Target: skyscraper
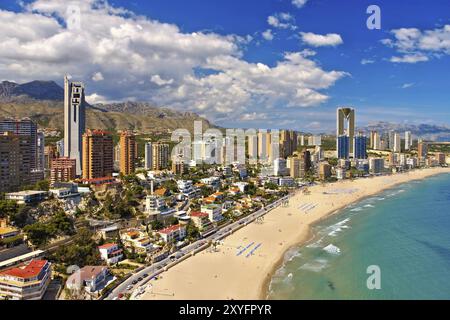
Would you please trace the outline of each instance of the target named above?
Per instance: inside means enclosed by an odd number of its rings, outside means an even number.
[[[134,134],[124,130],[121,134],[120,139],[120,172],[124,175],[129,175],[135,172],[135,165],[136,155],[135,153],[136,149],[135,145],[136,143]]]
[[[395,139],[396,132],[392,130],[390,130],[387,135],[387,148],[392,151],[393,149],[394,151],[395,143]]]
[[[85,99],[85,91],[84,84],[80,82],[70,82],[67,76],[64,79],[64,92],[65,90],[64,99],[64,156],[76,160],[76,171],[77,175],[81,175],[82,171],[82,136],[85,131],[85,108],[86,104]]]
[[[0,192],[17,191],[20,186],[29,184],[31,171],[31,162],[29,148],[30,150],[30,136],[25,135],[23,136],[12,133],[8,131],[0,135]]]
[[[147,142],[145,145],[145,164],[144,166],[146,170],[152,170],[153,168],[153,163],[152,148],[152,144],[151,142]]]
[[[303,150],[300,154],[300,166],[299,170],[300,178],[305,178],[306,175],[308,171],[310,171],[312,167],[311,159],[311,155],[310,151],[306,150]]]
[[[382,148],[381,142],[381,138],[379,133],[375,131],[373,137],[373,149],[376,150],[381,150]]]
[[[45,137],[43,132],[38,132],[37,135],[37,167],[36,165],[37,170],[44,171],[45,169]]]
[[[83,164],[83,179],[93,179],[107,177],[111,177],[114,169],[113,156],[113,142],[112,135],[104,131],[98,130],[88,130],[83,136],[83,154],[82,158]]]
[[[360,132],[354,139],[354,147],[355,149],[354,154],[354,158],[357,159],[367,159],[367,137]]]
[[[0,121],[0,134],[7,132],[13,133],[19,136],[28,136],[29,149],[22,151],[27,153],[27,159],[29,159],[30,170],[37,169],[38,164],[37,159],[38,138],[37,137],[37,124],[29,118],[15,119],[11,118],[7,118]]]
[[[337,132],[336,136],[338,137],[345,134],[349,137],[349,153],[353,153],[354,149],[353,142],[354,144],[355,126],[355,110],[352,108],[337,108]],[[337,146],[339,141],[337,140]]]
[[[252,163],[252,164],[257,162],[258,158],[258,135],[254,134],[248,136],[248,154],[249,162]]]
[[[337,139],[337,153],[338,159],[349,159],[350,141],[349,136],[345,134],[341,134],[343,135],[339,135]]]
[[[397,132],[394,133],[393,142],[393,151],[397,153],[400,153],[401,151],[401,138],[399,133]]]
[[[428,147],[426,143],[421,138],[418,143],[418,157],[421,158],[426,158],[428,154]]]
[[[412,146],[412,135],[410,131],[406,131],[405,134],[405,150],[410,150],[410,149]]]
[[[169,163],[169,144],[155,143],[152,147],[152,160],[153,170],[162,170],[167,168]]]

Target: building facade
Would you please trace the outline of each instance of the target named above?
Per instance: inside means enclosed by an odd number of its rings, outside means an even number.
[[[86,105],[85,98],[85,88],[83,83],[79,82],[70,82],[67,76],[64,79],[64,156],[76,160],[76,172],[79,177],[82,173],[82,136],[85,131],[85,109]]]
[[[135,135],[132,133],[127,131],[123,131],[120,136],[120,172],[124,175],[129,175],[135,172],[136,148],[136,142]]]
[[[8,118],[0,121],[0,134],[3,134],[7,132],[10,132],[27,140],[27,147],[22,151],[29,162],[30,170],[38,169],[38,163],[37,159],[38,151],[38,141],[37,124],[29,118],[17,119]]]
[[[154,143],[152,146],[152,166],[153,170],[157,171],[165,169],[167,169],[169,165],[170,154],[169,150],[169,146],[168,144],[158,143]]]
[[[112,176],[114,170],[113,151],[113,140],[112,135],[107,132],[100,130],[88,130],[83,136],[83,179],[93,179]]]
[[[45,293],[51,280],[51,263],[46,260],[33,260],[23,264],[0,272],[0,297],[13,300],[41,300]]]
[[[50,180],[52,185],[58,182],[66,182],[70,181],[75,180],[76,176],[76,160],[65,157],[55,158],[57,159],[52,160],[51,164],[50,175]]]
[[[356,137],[355,135],[354,148],[354,158],[357,159],[367,159],[367,137],[361,133],[359,133]]]

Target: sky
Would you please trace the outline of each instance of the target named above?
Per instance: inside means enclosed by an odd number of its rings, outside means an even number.
[[[21,83],[33,80],[53,80],[62,85],[64,75],[85,83],[88,103],[103,103],[125,101],[142,101],[183,111],[193,111],[224,127],[290,129],[312,132],[327,132],[335,129],[335,111],[338,106],[355,107],[358,127],[380,121],[398,123],[450,125],[450,2],[446,0],[425,1],[421,0],[372,1],[360,0],[134,0],[83,0],[77,1],[55,0],[1,0],[0,5],[0,79]],[[372,14],[366,10],[372,3],[380,7],[381,29],[369,29],[366,22]]]

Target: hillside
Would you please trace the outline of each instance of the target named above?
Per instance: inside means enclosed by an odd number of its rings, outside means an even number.
[[[145,133],[157,131],[173,130],[179,128],[185,128],[192,132],[195,119],[203,121],[204,128],[208,128],[212,125],[205,119],[195,114],[177,112],[172,110],[153,108],[147,112],[143,110],[139,113],[112,111],[106,111],[109,106],[102,106],[105,111],[90,107],[88,107],[86,112],[87,122],[87,128],[118,130],[129,129],[135,130],[141,133]],[[64,124],[63,117],[64,115],[62,102],[50,101],[12,101],[6,102],[0,102],[0,117],[29,117],[38,123],[40,127],[56,128],[62,131]],[[120,110],[116,104],[115,110]],[[140,105],[138,102],[133,104]]]
[[[88,105],[87,110],[87,128],[117,130],[131,129],[143,133],[171,130],[179,128],[185,128],[193,132],[194,120],[202,120],[204,129],[212,126],[207,120],[193,113],[175,111],[167,108],[159,108],[143,102],[123,102],[123,103]],[[29,117],[38,123],[40,127],[56,128],[62,131],[64,124],[63,97],[64,93],[63,89],[53,81],[34,81],[23,84],[19,84],[3,80],[0,84],[0,118],[5,117]]]

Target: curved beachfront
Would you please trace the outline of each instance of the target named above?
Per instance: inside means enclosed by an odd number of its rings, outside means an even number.
[[[266,215],[263,222],[255,222],[227,237],[215,252],[211,250],[204,251],[175,266],[162,274],[157,281],[153,279],[141,299],[166,299],[189,300],[222,299],[246,300],[251,299],[265,299],[268,285],[273,274],[282,262],[286,251],[293,246],[306,242],[311,236],[311,226],[326,217],[353,203],[399,184],[432,176],[443,173],[450,173],[450,168],[433,168],[413,171],[395,175],[344,181],[325,185],[319,185],[309,188],[309,195],[299,191],[291,198],[289,207],[279,207]]]

